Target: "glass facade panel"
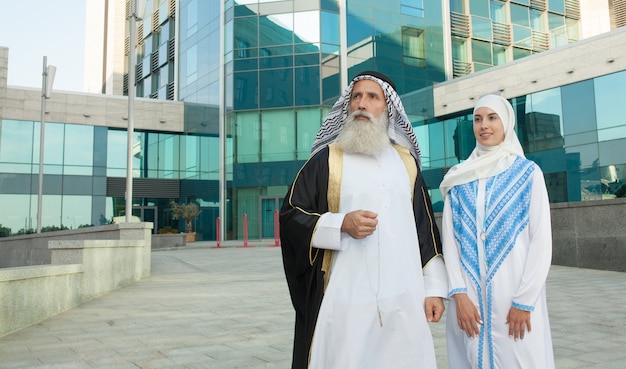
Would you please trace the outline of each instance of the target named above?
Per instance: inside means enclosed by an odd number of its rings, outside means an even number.
[[[470,14],[475,15],[483,17],[488,17],[490,16],[489,5],[489,0],[474,0],[469,2],[470,8]]]
[[[311,151],[311,147],[322,122],[322,113],[319,108],[301,108],[296,111],[296,120],[297,124],[296,129],[297,134],[296,139],[296,160],[305,160],[309,158]]]
[[[563,118],[567,123],[564,127],[564,135],[570,135],[590,131],[594,131],[597,129],[596,118],[596,112],[593,79],[584,81],[564,86],[561,88],[563,112]]]
[[[513,25],[513,32],[514,44],[519,47],[529,48],[529,49],[533,47],[532,32],[530,28],[526,27],[519,26]]]
[[[530,27],[529,14],[529,8],[527,7],[514,4],[510,4],[510,10],[511,22],[513,25],[517,25],[526,27]]]
[[[64,162],[63,173],[67,175],[83,175],[92,176],[93,163],[94,129],[92,126],[78,125],[68,125],[65,125],[65,139],[64,152]]]
[[[472,40],[472,55],[474,63],[480,63],[485,64],[492,65],[492,48],[490,43],[476,40]]]
[[[0,135],[0,173],[32,173],[38,173],[39,153],[39,132],[38,125],[35,133],[35,125],[33,122],[9,120],[3,120],[0,126],[1,130]]]
[[[320,30],[320,11],[310,11],[308,12],[299,12],[294,14],[294,43],[297,44],[301,43],[316,44],[320,43],[321,39]]]
[[[496,22],[504,24],[508,23],[505,4],[499,1],[494,1],[492,0],[490,3],[490,11],[491,19],[495,22]]]
[[[565,14],[565,0],[548,0],[548,11],[553,12],[561,14]]]
[[[283,69],[279,69],[263,71],[260,72],[260,77],[259,102],[261,108],[268,108],[292,106],[293,104],[293,68],[285,68]]]
[[[293,110],[274,110],[261,112],[261,162],[282,161],[291,161],[295,160],[296,146],[296,126],[293,124],[295,120]]]
[[[321,42],[328,44],[339,45],[339,34],[340,36],[339,27],[339,16],[337,13],[325,12],[321,12]]]
[[[472,37],[479,38],[484,40],[493,41],[492,30],[492,24],[491,19],[477,16],[471,16],[472,24]]]
[[[597,126],[599,130],[607,128],[618,127],[626,127],[626,71],[624,71],[601,77],[594,79],[595,102],[597,117]],[[620,138],[625,136],[619,136],[614,138]]]
[[[260,147],[261,142],[260,127],[260,118],[258,112],[243,113],[241,112],[236,114],[235,133],[236,131],[236,146],[235,150],[237,163],[254,163],[260,161]]]

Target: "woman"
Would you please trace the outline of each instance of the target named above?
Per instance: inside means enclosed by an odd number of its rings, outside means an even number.
[[[473,129],[476,140],[476,147],[467,160],[451,168],[442,181],[440,188],[445,200],[442,223],[442,240],[449,280],[449,301],[447,317],[447,339],[449,367],[454,369],[473,368],[509,369],[522,368],[555,368],[547,309],[545,284],[551,262],[552,244],[549,200],[542,172],[535,163],[525,158],[521,145],[514,131],[515,115],[512,107],[506,99],[496,95],[487,95],[479,99],[474,109]]]

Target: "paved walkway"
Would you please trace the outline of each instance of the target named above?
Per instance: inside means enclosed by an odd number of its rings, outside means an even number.
[[[227,369],[289,368],[291,357],[293,314],[283,273],[279,247],[267,247],[272,241],[255,247],[243,248],[230,245],[217,250],[213,244],[199,242],[182,249],[153,252],[152,276],[125,288],[117,290],[33,326],[0,338],[0,368],[110,368],[196,368]],[[557,369],[626,368],[626,273],[610,272],[554,266],[548,278],[548,297]],[[445,351],[444,322],[432,325],[440,368],[448,368]]]

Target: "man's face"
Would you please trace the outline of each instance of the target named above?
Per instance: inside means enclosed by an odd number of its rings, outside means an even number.
[[[353,88],[350,100],[350,111],[354,112],[358,110],[365,110],[376,118],[380,118],[381,114],[386,111],[386,102],[384,93],[379,84],[371,80],[364,79],[356,82]],[[363,120],[367,120],[368,118],[361,116],[356,119]]]

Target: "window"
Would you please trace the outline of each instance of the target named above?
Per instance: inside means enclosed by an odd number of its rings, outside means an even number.
[[[425,52],[424,31],[420,29],[409,27],[403,27],[402,30],[403,63],[410,66],[424,68],[426,65],[425,56]]]
[[[423,0],[401,0],[400,5],[401,13],[407,15],[423,18],[424,16],[424,5]]]

